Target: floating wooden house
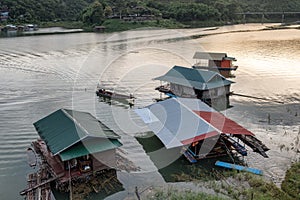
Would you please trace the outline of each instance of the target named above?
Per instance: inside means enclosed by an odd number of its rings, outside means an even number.
[[[182,98],[173,98],[161,101],[140,109],[136,109],[135,111],[161,141],[167,149],[176,148],[182,148],[182,154],[192,163],[194,163],[201,159],[205,158],[223,156],[227,154],[231,155],[235,153],[244,156],[248,155],[245,144],[263,156],[268,157],[265,152],[269,150],[262,142],[257,139],[253,133],[243,127],[207,105],[198,99]]]
[[[42,163],[40,167],[46,170],[48,174],[47,179],[41,182],[37,185],[32,186],[20,193],[24,195],[41,186],[45,183],[53,182],[58,190],[67,192],[69,189],[69,183],[74,181],[79,182],[85,182],[93,176],[105,173],[112,173],[116,166],[116,149],[122,145],[119,140],[120,136],[115,133],[89,113],[65,109],[59,109],[59,110],[34,123],[34,125],[40,137],[38,140],[33,142],[35,152],[40,156]]]
[[[222,53],[202,52],[195,52],[193,59],[196,59],[196,63],[193,66],[193,68],[200,69],[204,69],[218,72],[222,75],[227,78],[231,78],[236,77],[230,72],[237,70],[238,66],[233,65],[233,61],[237,60],[233,57],[228,57],[226,53]]]
[[[223,76],[216,72],[199,69],[189,68],[179,66],[175,66],[164,75],[159,77],[154,78],[154,80],[159,80],[168,83],[165,85],[161,84],[161,86],[157,87],[157,90],[166,94],[170,94],[181,97],[194,98],[200,99],[209,105],[215,105],[222,104],[226,109],[229,105],[230,87],[233,81],[228,80]]]

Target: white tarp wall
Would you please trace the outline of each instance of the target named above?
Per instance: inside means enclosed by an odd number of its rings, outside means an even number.
[[[172,83],[170,83],[170,89],[176,96],[185,97],[196,97],[196,96],[194,89],[191,87],[189,87],[185,86]]]

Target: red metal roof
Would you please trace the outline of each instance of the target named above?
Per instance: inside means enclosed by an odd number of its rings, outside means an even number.
[[[203,140],[207,138],[213,137],[218,135],[220,134],[216,131],[211,131],[213,132],[209,132],[205,134],[196,136],[197,137],[189,138],[191,139],[182,140],[181,143],[185,145],[191,144],[191,143]]]
[[[206,121],[219,130],[223,133],[229,134],[244,135],[254,135],[253,133],[243,127],[232,120],[226,117],[222,114],[217,112],[197,111],[194,110],[194,112]]]

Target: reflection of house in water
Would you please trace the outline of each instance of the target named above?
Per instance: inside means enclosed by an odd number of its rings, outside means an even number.
[[[193,59],[196,59],[196,63],[193,67],[193,68],[200,69],[205,69],[218,72],[222,75],[227,78],[229,78],[236,77],[230,72],[237,69],[238,67],[233,65],[232,61],[236,61],[237,60],[233,57],[228,57],[226,53],[220,53],[202,52],[196,52],[193,57]]]
[[[3,22],[7,21],[9,17],[9,12],[7,7],[5,5],[0,11],[0,21]]]
[[[221,75],[219,73],[205,70],[189,68],[179,66],[175,66],[164,75],[153,79],[163,81],[169,83],[166,85],[162,85],[156,88],[159,91],[168,94],[172,94],[181,97],[196,98],[200,99],[209,105],[217,106],[218,108],[225,109],[229,106],[230,87],[233,82],[227,79]]]
[[[41,169],[45,169],[48,174],[44,176],[45,181],[40,181],[36,184],[23,191],[23,195],[33,191],[34,187],[42,186],[45,183],[53,182],[58,190],[65,192],[70,191],[70,181],[74,185],[82,182],[84,183],[96,177],[99,177],[93,180],[100,180],[101,183],[113,178],[118,182],[116,178],[116,172],[114,169],[116,166],[116,149],[122,145],[119,141],[120,137],[90,114],[89,113],[63,109],[61,109],[34,123],[34,125],[40,137],[37,141],[33,142],[35,151],[40,155],[42,162]],[[101,190],[101,187],[94,185],[95,192]],[[71,191],[76,194],[76,187]],[[106,187],[105,184],[99,184],[103,187]],[[39,171],[37,176],[40,176]]]

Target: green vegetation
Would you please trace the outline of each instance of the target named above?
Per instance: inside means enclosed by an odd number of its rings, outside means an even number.
[[[283,1],[277,0],[254,0],[250,1],[246,0],[46,0],[42,1],[36,0],[1,0],[0,5],[1,11],[9,11],[9,17],[8,21],[3,23],[13,23],[17,24],[26,23],[36,23],[40,24],[43,22],[64,22],[65,27],[71,27],[65,24],[76,21],[82,22],[82,24],[76,23],[72,23],[77,27],[93,27],[96,25],[108,25],[107,31],[125,30],[137,27],[150,26],[172,28],[190,27],[211,26],[233,23],[239,23],[243,21],[243,16],[235,13],[257,11],[278,11],[276,12],[300,11],[300,0]],[[281,21],[281,14],[277,15],[264,15],[265,22],[270,21]],[[248,21],[253,21],[260,22],[262,17],[261,15],[246,16]],[[299,20],[299,14],[290,14],[287,16],[294,20]],[[127,18],[126,22],[119,22],[110,19],[121,19]]]
[[[86,26],[82,21],[49,21],[47,22],[40,22],[39,25],[40,28],[51,27],[63,27],[69,29],[78,28],[82,28]]]
[[[104,19],[104,10],[102,5],[99,1],[95,1],[86,8],[82,13],[82,21],[87,24],[99,24],[103,23]]]
[[[284,191],[291,196],[297,199],[300,199],[300,162],[293,164],[286,174],[285,180],[283,181],[281,186],[283,191]]]
[[[41,1],[37,0],[1,0],[0,5],[3,11],[4,10],[8,9],[9,13],[9,22],[29,23],[45,21],[74,21],[78,19],[78,16],[82,11],[85,8],[93,1],[83,0],[45,0]]]
[[[249,185],[249,187],[243,187],[239,184],[234,187],[230,186],[227,190],[229,194],[229,196],[236,199],[240,199],[242,197],[245,199],[250,199],[271,200],[283,200],[281,199],[289,200],[293,200],[293,198],[289,196],[289,195],[279,188],[273,183],[265,180],[261,177],[248,173],[242,173],[235,176],[235,177],[241,181],[247,182]]]
[[[117,19],[108,19],[107,21],[106,19],[102,25],[105,26],[108,32],[121,31],[123,31],[135,29],[146,27],[154,27],[173,28],[178,28],[182,27],[182,28],[186,27],[182,24],[174,20],[163,19],[157,20],[137,21],[124,21]]]
[[[260,177],[259,176],[244,172],[240,173],[234,173],[229,176],[225,172],[223,179],[216,181],[196,182],[194,183],[207,189],[208,191],[212,189],[215,191],[215,195],[211,195],[200,192],[190,191],[186,191],[183,189],[180,191],[171,188],[165,190],[159,189],[154,190],[154,194],[146,199],[172,199],[176,200],[187,199],[205,199],[209,200],[234,199],[243,199],[250,200],[254,199],[265,200],[295,200],[299,199],[299,185],[296,185],[292,188],[294,189],[293,194],[287,193],[283,190],[279,188],[273,183],[267,181]]]
[[[161,191],[157,191],[153,196],[147,198],[147,199],[154,200],[160,200],[164,199],[173,200],[222,200],[224,199],[219,197],[203,193],[191,192],[186,191],[182,192],[180,192],[176,190],[169,190],[166,192],[164,192],[160,190]]]

